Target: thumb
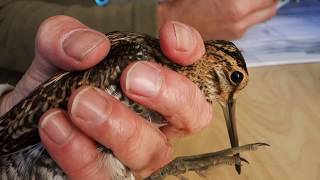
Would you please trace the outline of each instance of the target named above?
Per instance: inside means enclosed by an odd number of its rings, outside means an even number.
[[[110,48],[110,43],[105,35],[89,28],[77,20],[73,18],[65,16],[55,16],[45,20],[40,26],[36,38],[35,56],[31,65],[14,90],[4,96],[0,103],[0,115],[6,112],[18,102],[29,94],[39,85],[51,77],[56,73],[64,70],[68,71],[79,70],[83,70],[93,66],[101,61],[107,54]]]

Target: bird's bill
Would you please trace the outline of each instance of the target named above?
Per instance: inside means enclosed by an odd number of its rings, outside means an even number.
[[[222,106],[223,108],[225,118],[228,132],[229,137],[230,141],[232,147],[238,147],[239,145],[237,130],[236,126],[235,111],[235,99],[232,94],[228,99],[226,103]],[[239,154],[234,155],[237,157],[236,162],[236,169],[239,174],[240,174],[241,170],[241,162]]]
[[[230,142],[232,147],[238,147],[239,145],[237,132],[235,116],[235,100],[233,97],[229,97],[226,103],[223,107],[224,114],[228,131]]]

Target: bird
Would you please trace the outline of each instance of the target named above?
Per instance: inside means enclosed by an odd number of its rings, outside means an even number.
[[[61,72],[40,85],[30,94],[18,103],[0,118],[0,175],[3,180],[49,179],[62,180],[67,179],[66,175],[50,156],[41,142],[38,132],[38,121],[43,113],[53,108],[67,109],[68,100],[74,90],[82,86],[90,86],[102,89],[147,120],[159,126],[168,123],[162,115],[129,99],[122,91],[120,85],[120,76],[125,67],[131,63],[138,61],[147,61],[157,63],[184,75],[199,87],[209,104],[215,101],[219,102],[224,111],[231,147],[229,149],[213,153],[178,158],[145,179],[153,180],[162,179],[168,175],[174,175],[178,177],[183,173],[190,170],[196,171],[200,176],[202,171],[219,164],[234,164],[239,174],[241,169],[241,162],[246,160],[240,157],[239,152],[254,150],[268,144],[262,143],[247,144],[239,147],[234,109],[235,105],[235,94],[246,86],[249,78],[245,61],[240,51],[232,42],[221,40],[212,40],[204,41],[205,51],[204,55],[192,65],[184,66],[173,63],[162,53],[158,39],[148,35],[134,32],[127,32],[115,31],[106,34],[111,43],[111,47],[109,53],[100,63],[93,67],[83,71]],[[111,150],[101,145],[98,149],[103,155],[103,160],[115,165],[109,167],[111,174],[111,179],[118,180],[134,180],[135,178],[129,168],[120,162]],[[184,168],[178,170],[177,165]]]

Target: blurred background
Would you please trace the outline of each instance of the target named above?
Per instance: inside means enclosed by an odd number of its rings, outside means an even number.
[[[242,50],[247,60],[248,66],[276,65],[283,64],[318,62],[320,61],[320,0],[302,0],[297,3],[294,1],[284,1],[276,16],[269,21],[258,25],[250,29],[243,38],[235,42]]]

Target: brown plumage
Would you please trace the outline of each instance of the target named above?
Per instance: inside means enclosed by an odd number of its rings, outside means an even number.
[[[203,92],[208,102],[216,100],[226,109],[226,117],[228,125],[230,140],[233,147],[239,146],[237,138],[234,119],[232,111],[234,94],[246,86],[248,78],[248,74],[244,60],[239,50],[231,42],[225,41],[205,41],[206,53],[193,65],[184,67],[173,63],[166,58],[161,52],[160,47],[159,40],[146,35],[135,33],[112,32],[107,34],[111,42],[111,49],[107,57],[100,63],[94,67],[84,71],[70,72],[66,72],[58,74],[39,86],[34,92],[20,102],[0,118],[0,164],[1,176],[5,179],[52,179],[56,178],[66,179],[66,176],[50,157],[41,144],[37,129],[38,120],[43,113],[52,108],[59,108],[66,109],[69,96],[77,88],[84,85],[97,87],[105,90],[143,117],[157,124],[161,124],[166,123],[163,117],[157,113],[128,99],[121,90],[119,80],[120,75],[123,69],[129,64],[136,61],[150,61],[159,63],[180,73],[183,74],[196,84]],[[115,158],[110,150],[102,147],[100,149],[105,155],[105,160],[118,164],[110,168],[114,172],[113,179],[134,179],[130,171]],[[240,159],[238,155],[235,159],[231,156],[227,162],[233,161],[240,168]],[[242,149],[238,152],[259,146],[255,144]],[[164,170],[158,173],[168,174],[169,170]],[[155,174],[154,179],[163,178]]]

